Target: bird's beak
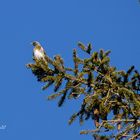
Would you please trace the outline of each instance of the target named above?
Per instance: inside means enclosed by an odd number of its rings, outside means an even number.
[[[32,42],[29,44],[33,46],[33,42]]]

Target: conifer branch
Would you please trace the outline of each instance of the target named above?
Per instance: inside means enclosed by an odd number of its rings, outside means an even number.
[[[32,73],[36,76],[37,80],[45,84],[41,89],[45,90],[51,86],[54,86],[54,93],[48,97],[48,101],[59,97],[58,107],[61,107],[67,99],[74,99],[78,100],[82,94],[83,101],[81,105],[79,110],[70,117],[69,124],[70,124],[78,118],[79,118],[79,123],[81,124],[89,119],[93,119],[95,128],[94,130],[87,130],[81,131],[81,134],[93,134],[94,138],[96,135],[98,138],[100,133],[104,132],[104,133],[110,135],[107,139],[111,138],[111,134],[107,131],[112,132],[115,128],[118,133],[114,133],[112,136],[117,139],[120,139],[124,137],[132,140],[137,138],[140,136],[140,132],[135,130],[140,129],[140,74],[133,65],[126,71],[118,71],[116,67],[112,67],[110,64],[110,60],[109,55],[111,51],[105,51],[101,49],[99,52],[92,52],[92,45],[89,43],[86,47],[83,43],[79,42],[78,45],[81,50],[88,54],[88,58],[79,58],[77,52],[75,48],[73,52],[73,57],[74,67],[66,67],[64,61],[60,55],[55,55],[53,59],[44,53],[44,57],[38,60],[37,58],[33,57],[34,63],[30,63],[25,66],[29,69],[31,69]],[[109,115],[112,113],[112,116]],[[63,89],[60,88],[63,87]]]

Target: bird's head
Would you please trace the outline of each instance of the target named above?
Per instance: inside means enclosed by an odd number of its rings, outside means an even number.
[[[34,42],[30,43],[34,46],[40,46],[40,43],[36,41],[32,41]]]

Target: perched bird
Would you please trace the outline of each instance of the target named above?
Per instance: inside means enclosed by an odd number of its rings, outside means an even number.
[[[33,47],[34,45],[33,56],[35,60],[39,60],[43,59],[45,62],[45,55],[46,55],[45,51],[39,42],[35,41],[33,42],[32,43]]]
[[[43,48],[39,42],[35,41],[33,42],[32,43],[33,47],[34,45],[33,54],[33,59],[35,60],[36,64],[40,66],[43,70],[48,70],[48,62],[46,58],[47,57],[46,54],[45,50]]]

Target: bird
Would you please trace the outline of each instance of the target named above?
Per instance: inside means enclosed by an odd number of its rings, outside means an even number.
[[[33,59],[36,63],[38,66],[39,66],[45,71],[49,69],[48,64],[48,62],[46,58],[46,56],[47,58],[46,53],[44,49],[39,42],[35,41],[34,40],[31,44],[34,46],[33,53]]]
[[[44,49],[39,42],[35,41],[34,41],[31,43],[34,47],[33,52],[33,56],[35,60],[41,60],[41,59],[45,61],[45,57],[46,53]]]

